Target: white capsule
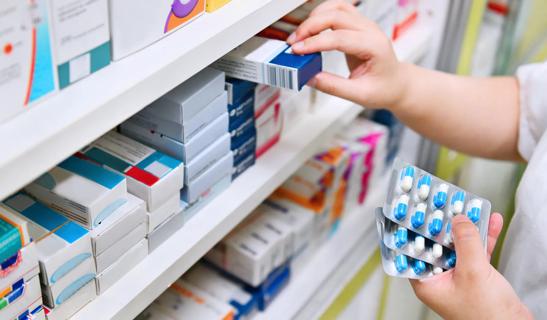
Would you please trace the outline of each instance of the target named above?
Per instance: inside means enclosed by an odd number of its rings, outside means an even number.
[[[400,180],[400,186],[402,191],[406,193],[408,193],[412,188],[413,181],[414,175],[414,167],[408,166],[402,170]]]
[[[439,274],[443,272],[443,269],[439,267],[435,267],[433,270],[433,272],[435,275]]]
[[[422,253],[424,251],[425,247],[425,238],[421,236],[416,236],[414,240],[414,249],[416,254],[418,255]]]
[[[432,249],[432,254],[433,258],[437,259],[441,257],[443,253],[443,249],[441,245],[437,243],[434,243]]]
[[[424,201],[428,198],[430,190],[431,182],[431,176],[427,175],[424,175],[419,179],[417,187],[418,187],[418,197],[423,201]]]

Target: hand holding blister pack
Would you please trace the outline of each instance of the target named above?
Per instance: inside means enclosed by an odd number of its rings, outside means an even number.
[[[476,225],[485,248],[487,239],[489,221],[491,209],[491,203],[487,200],[464,190],[403,161],[396,159],[393,166],[386,201],[383,207],[376,209],[376,217],[384,269],[389,275],[408,278],[425,278],[452,268],[456,266],[456,253],[454,247],[452,235],[452,219],[457,215],[465,215]]]

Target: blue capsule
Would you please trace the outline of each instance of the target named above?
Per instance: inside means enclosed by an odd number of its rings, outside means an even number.
[[[431,235],[435,236],[439,235],[442,230],[443,224],[444,213],[440,210],[436,210],[433,214],[431,221],[428,226],[428,230]]]
[[[408,268],[408,264],[407,257],[404,255],[397,255],[395,258],[395,267],[398,272],[401,273],[405,272]]]
[[[414,176],[414,171],[415,173],[414,167],[410,166],[406,166],[401,172],[400,181],[400,187],[403,192],[407,193],[411,190],[413,182]]]
[[[415,274],[419,276],[420,275],[424,273],[426,269],[426,265],[423,261],[419,260],[415,260],[413,266],[413,270]]]
[[[450,268],[454,268],[456,265],[456,254],[453,250],[452,252],[450,252],[448,257],[447,260],[447,264],[449,267]]]
[[[417,185],[418,191],[418,197],[423,201],[427,199],[429,195],[431,183],[431,176],[427,175],[423,175],[419,180]]]
[[[409,198],[408,195],[402,195],[397,203],[397,204],[394,210],[394,216],[397,220],[401,221],[405,219],[407,215],[408,209]]]
[[[413,227],[413,228],[417,229],[421,227],[422,227],[425,222],[425,216],[426,206],[424,203],[420,203],[416,206],[416,210],[411,218],[411,223]]]
[[[457,191],[452,197],[451,202],[452,212],[455,214],[461,214],[463,211],[465,199],[465,193],[462,191]]]
[[[446,205],[447,199],[448,185],[444,184],[440,184],[439,188],[433,198],[433,203],[435,207],[439,209],[444,207]]]
[[[482,201],[478,199],[473,199],[471,202],[471,207],[469,211],[467,213],[468,218],[474,223],[476,223],[479,221],[481,213]]]
[[[450,245],[453,241],[452,242],[451,225],[451,221],[447,222],[445,229],[444,241],[445,245]]]
[[[400,226],[394,234],[395,245],[397,248],[401,248],[407,244],[408,242],[408,230]]]

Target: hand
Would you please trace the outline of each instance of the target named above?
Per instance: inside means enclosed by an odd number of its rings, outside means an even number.
[[[398,62],[390,41],[377,25],[360,14],[354,6],[344,1],[336,0],[326,2],[316,8],[288,39],[287,42],[292,45],[293,52],[300,54],[305,54],[324,51],[338,50],[346,54],[347,62],[351,73],[348,79],[325,72],[320,73],[310,81],[309,85],[327,93],[347,99],[363,106],[381,108],[389,108],[396,105],[398,101],[402,99],[406,83],[403,65]],[[332,31],[322,32],[331,29]]]
[[[521,302],[506,279],[490,265],[489,260],[503,225],[503,217],[498,213],[493,213],[490,218],[487,243],[487,252],[485,253],[477,228],[466,216],[460,215],[453,218],[452,229],[457,258],[456,268],[430,278],[419,280],[411,280],[411,284],[418,298],[425,304],[445,319],[533,319],[527,308]]]

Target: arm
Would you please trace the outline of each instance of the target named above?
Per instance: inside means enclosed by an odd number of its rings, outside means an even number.
[[[429,70],[408,64],[398,62],[389,39],[380,31],[376,25],[360,15],[354,7],[342,1],[330,1],[318,7],[287,41],[293,45],[293,51],[302,54],[321,51],[338,50],[345,53],[351,73],[348,79],[324,72],[315,77],[310,84],[325,92],[342,97],[368,107],[377,108],[384,107],[389,109],[404,123],[421,134],[439,143],[456,150],[478,156],[502,159],[519,159],[517,148],[519,117],[518,81],[512,77],[489,78],[476,78],[456,76]],[[329,29],[333,31],[322,32]]]

